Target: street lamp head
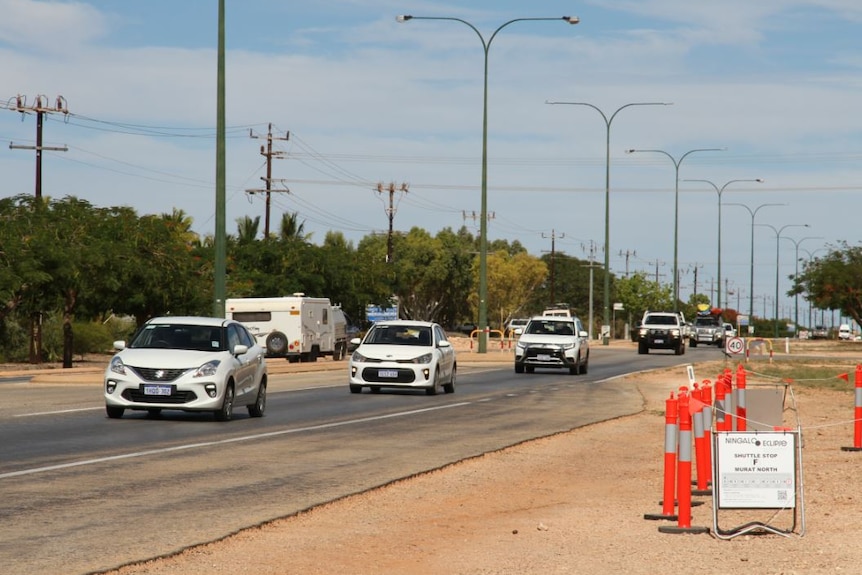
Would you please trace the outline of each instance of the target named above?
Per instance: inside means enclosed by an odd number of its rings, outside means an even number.
[[[580,21],[579,17],[575,16],[564,16],[561,18],[569,23],[569,24],[574,25],[579,23]]]
[[[411,15],[397,15],[396,17],[396,21],[400,23],[403,23],[407,21],[412,19],[414,17]]]

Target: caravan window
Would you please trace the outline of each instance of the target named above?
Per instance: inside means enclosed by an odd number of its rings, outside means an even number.
[[[322,321],[323,325],[328,325],[328,311],[325,307],[323,310],[323,314]]]
[[[249,312],[232,312],[232,319],[241,323],[260,322],[267,322],[272,321],[271,312],[267,311],[253,311]]]

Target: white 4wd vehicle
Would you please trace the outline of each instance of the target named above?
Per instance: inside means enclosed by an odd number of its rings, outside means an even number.
[[[588,334],[579,318],[572,316],[553,316],[545,315],[532,318],[524,329],[515,347],[515,362],[514,367],[516,373],[532,373],[536,367],[545,368],[569,368],[570,375],[587,374],[589,359],[589,341]]]
[[[677,356],[685,353],[685,343],[687,332],[685,321],[681,313],[677,312],[645,312],[642,322],[638,330],[638,354],[648,354],[650,349],[672,349]]]

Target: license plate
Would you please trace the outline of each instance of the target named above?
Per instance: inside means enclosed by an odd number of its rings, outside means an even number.
[[[397,378],[398,374],[397,370],[378,370],[378,377],[383,378]]]
[[[660,338],[658,338],[654,340],[654,343],[659,344],[663,344],[664,342],[664,340]]]
[[[538,354],[536,358],[540,361],[550,361],[552,357],[548,354]]]
[[[172,393],[172,386],[168,385],[143,385],[143,391],[144,395],[159,396],[170,396]]]

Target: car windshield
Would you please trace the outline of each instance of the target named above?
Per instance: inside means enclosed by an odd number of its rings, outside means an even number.
[[[678,320],[675,316],[671,315],[652,315],[648,316],[644,322],[645,324],[662,325],[678,325]]]
[[[431,328],[427,326],[407,325],[377,325],[367,334],[364,344],[400,345],[423,346],[432,346],[432,335]]]
[[[133,348],[146,348],[179,349],[202,351],[225,351],[227,348],[224,329],[217,326],[183,325],[179,324],[146,324],[131,342],[128,347]]]
[[[528,326],[526,332],[530,334],[567,335],[574,335],[573,323],[569,321],[540,320],[542,321],[532,321]]]

